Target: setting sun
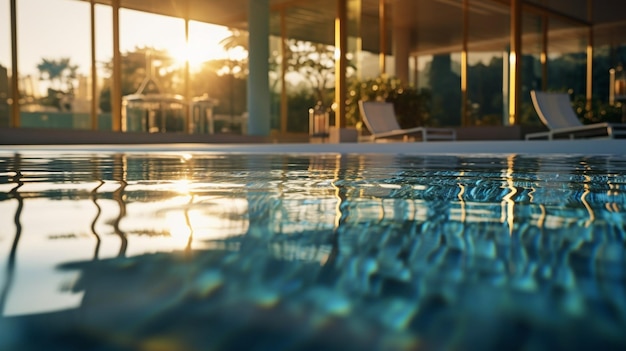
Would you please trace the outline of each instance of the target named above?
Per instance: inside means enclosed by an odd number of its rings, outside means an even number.
[[[201,23],[193,22],[190,25],[189,43],[186,46],[183,37],[179,42],[178,40],[168,41],[170,44],[166,48],[176,61],[182,64],[189,62],[191,72],[198,71],[205,62],[211,60],[219,59],[227,57],[227,53],[219,43],[225,38],[232,34],[226,27]]]

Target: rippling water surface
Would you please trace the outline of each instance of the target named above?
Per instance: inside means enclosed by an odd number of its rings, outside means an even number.
[[[269,155],[150,153],[57,154],[32,152],[23,154],[0,153],[0,350],[348,350],[486,350],[625,349],[626,343],[626,157],[513,156]]]

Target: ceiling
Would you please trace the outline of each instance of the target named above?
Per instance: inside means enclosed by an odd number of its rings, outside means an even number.
[[[411,49],[413,53],[428,53],[460,51],[463,35],[463,0],[384,0],[387,4],[386,14],[390,39],[392,27],[409,27],[411,35]],[[269,0],[272,16],[270,28],[272,34],[280,36],[281,26],[280,17],[284,16],[288,37],[332,44],[334,40],[334,19],[336,11],[336,0]],[[211,23],[246,30],[248,14],[247,0],[121,0],[121,7],[130,9],[184,18],[187,13],[190,20]],[[501,49],[507,45],[510,31],[509,0],[471,0],[469,12],[469,39],[473,47],[487,50],[491,47]],[[587,0],[526,0],[524,7],[524,33],[530,36],[537,34],[539,19],[549,10],[558,10],[558,15],[549,23],[558,23],[560,35],[566,35],[569,27],[577,36],[588,20],[585,16]],[[592,21],[596,26],[594,43],[598,45],[626,41],[626,37],[622,35],[626,30],[626,1],[604,0],[593,0]],[[361,6],[361,17],[349,19],[348,31],[355,32],[359,23],[363,50],[379,52],[379,0],[348,0],[348,6]],[[111,0],[95,0],[99,3],[111,5]],[[387,50],[392,49],[389,43]]]

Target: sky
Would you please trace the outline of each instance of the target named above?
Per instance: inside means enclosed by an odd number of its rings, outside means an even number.
[[[39,82],[37,66],[43,58],[57,60],[66,57],[71,58],[71,63],[78,66],[78,72],[86,76],[90,75],[91,56],[90,49],[90,5],[88,1],[65,0],[21,0],[17,2],[18,36],[18,66],[21,77],[29,75],[33,78],[21,83],[25,85],[32,84],[34,92],[43,94],[46,82]],[[176,18],[120,9],[120,49],[122,53],[146,46],[167,50],[172,54],[181,58],[185,56],[189,57],[192,71],[202,62],[211,59],[228,57],[218,43],[231,33],[226,27],[192,21],[189,23],[190,37],[189,50],[185,50],[184,33],[184,21]],[[112,32],[112,10],[110,6],[96,5],[96,59],[97,63],[110,62],[113,55]],[[0,65],[11,68],[10,19],[10,0],[0,0]],[[424,57],[419,60],[419,69],[423,70],[430,57]],[[473,53],[469,61],[480,60],[482,55]],[[388,70],[393,68],[393,59],[387,60]],[[376,72],[377,60],[372,68],[372,72]],[[487,60],[492,57],[494,53],[487,53]],[[99,78],[106,75],[102,72],[98,72]]]
[[[43,58],[54,59],[69,57],[72,63],[79,66],[79,73],[88,74],[90,70],[90,2],[69,0],[21,0],[17,2],[18,36],[18,66],[21,76],[38,73],[37,66]],[[149,46],[167,50],[176,55],[185,56],[184,20],[175,18],[148,14],[130,10],[120,9],[120,52],[132,51],[135,47]],[[191,21],[189,24],[190,36],[189,56],[192,67],[199,62],[226,56],[218,43],[231,33],[223,26],[212,25]],[[108,6],[96,5],[96,61],[107,62],[112,59],[112,9]],[[0,0],[0,64],[6,67],[11,67],[10,20],[10,0]]]

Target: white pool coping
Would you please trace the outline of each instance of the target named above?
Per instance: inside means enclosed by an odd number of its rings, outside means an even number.
[[[174,152],[178,153],[261,154],[400,154],[413,155],[444,154],[448,155],[465,154],[498,154],[502,155],[551,154],[578,155],[617,155],[626,156],[626,140],[602,139],[593,140],[515,141],[468,141],[434,142],[386,143],[327,143],[323,144],[305,143],[218,144],[181,143],[171,144],[132,144],[122,145],[118,144],[78,145],[0,145],[0,153],[40,153],[44,152],[63,153],[77,153],[81,152],[94,153],[167,153]]]

